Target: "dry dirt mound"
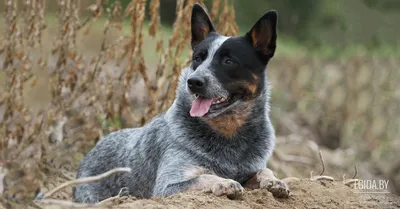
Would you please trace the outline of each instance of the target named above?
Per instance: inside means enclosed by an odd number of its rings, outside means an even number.
[[[232,208],[294,208],[298,209],[305,208],[393,208],[400,208],[400,197],[393,194],[359,194],[354,190],[340,182],[320,181],[312,181],[308,179],[301,179],[289,182],[291,190],[291,196],[287,199],[279,199],[275,198],[268,192],[264,190],[258,190],[246,191],[241,200],[231,200],[226,197],[217,197],[213,195],[202,192],[195,192],[178,194],[165,198],[141,199],[140,200],[127,197],[120,198],[109,205],[113,208],[121,208],[156,209],[166,208],[170,209],[179,208],[189,209],[190,208],[200,209],[219,208],[217,209]],[[47,205],[45,208],[66,208],[63,206]]]

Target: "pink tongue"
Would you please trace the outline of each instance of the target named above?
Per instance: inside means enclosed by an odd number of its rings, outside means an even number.
[[[205,115],[209,110],[212,103],[213,99],[207,99],[198,97],[193,101],[191,110],[190,111],[190,115],[193,117],[201,117]]]

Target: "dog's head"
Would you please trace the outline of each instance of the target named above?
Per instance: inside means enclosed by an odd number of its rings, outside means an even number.
[[[228,113],[235,111],[248,104],[249,101],[254,101],[262,92],[265,87],[265,72],[266,66],[270,59],[274,56],[277,36],[276,32],[277,20],[277,13],[274,11],[269,11],[258,20],[251,29],[251,30],[242,36],[234,37],[227,37],[219,34],[215,29],[207,13],[199,4],[195,4],[192,9],[191,26],[191,44],[193,51],[191,69],[186,81],[187,90],[191,96],[192,104],[190,114],[193,117],[215,118]]]

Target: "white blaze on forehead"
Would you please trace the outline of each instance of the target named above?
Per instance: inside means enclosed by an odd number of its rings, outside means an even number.
[[[220,36],[217,37],[208,47],[207,57],[200,66],[202,65],[204,66],[208,66],[211,62],[216,52],[220,47],[229,37],[220,35]]]

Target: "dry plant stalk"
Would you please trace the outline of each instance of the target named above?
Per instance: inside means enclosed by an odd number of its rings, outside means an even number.
[[[69,92],[73,91],[77,81],[76,71],[78,70],[79,63],[81,60],[77,53],[76,48],[76,36],[77,28],[80,28],[80,24],[78,15],[79,5],[79,0],[58,0],[58,16],[59,30],[58,34],[52,54],[58,54],[58,58],[55,70],[51,80],[51,88],[53,100],[53,105],[59,103],[63,92]],[[66,62],[71,62],[74,64],[71,66]]]
[[[5,10],[3,14],[4,14],[5,25],[7,25],[6,29],[5,30],[5,40],[3,48],[4,48],[5,54],[5,59],[3,64],[3,68],[6,69],[11,65],[13,64],[14,60],[14,54],[15,52],[14,45],[18,43],[18,39],[19,39],[18,35],[17,20],[17,2],[12,0],[7,0],[5,1],[4,2],[4,6]]]
[[[42,208],[41,205],[41,204],[46,205],[50,205],[54,206],[56,205],[60,207],[60,206],[66,208],[99,208],[101,205],[86,204],[82,203],[77,203],[69,201],[56,199],[46,199],[39,201],[35,201],[34,203],[37,207]]]
[[[356,179],[357,173],[358,175],[358,170],[356,165],[354,165],[354,174],[352,178],[350,179],[346,179],[345,176],[347,175],[343,174],[343,179],[342,183],[346,185],[346,186],[350,186],[362,180],[358,179]]]
[[[235,36],[237,35],[239,30],[238,27],[237,23],[235,21],[235,14],[233,5],[228,4],[228,0],[224,0],[224,5],[221,13],[218,18],[218,20],[217,29],[223,34],[227,36]]]
[[[313,171],[310,172],[310,177],[311,175],[310,179],[314,181],[323,180],[335,181],[334,180],[334,178],[330,176],[326,176],[322,174],[325,172],[325,165],[322,153],[323,152],[319,151],[319,157],[321,162],[322,168],[322,169],[321,173],[317,176],[313,176]]]
[[[46,27],[44,10],[45,12],[45,0],[24,0],[24,11],[23,9],[24,15],[24,25],[25,25],[23,33],[24,37],[27,41],[27,45],[31,47],[35,48],[41,45],[41,40],[42,32]]]
[[[124,190],[124,188],[122,188],[118,194],[118,195],[111,197],[110,197],[99,202],[94,204],[91,204],[77,203],[69,201],[54,199],[45,199],[38,201],[39,200],[34,201],[34,204],[40,207],[40,204],[44,204],[61,206],[65,207],[74,208],[104,208],[104,206],[105,204],[121,198]]]
[[[159,28],[160,20],[159,10],[160,8],[160,0],[151,0],[149,12],[150,16],[149,34],[150,36],[155,37]]]
[[[190,15],[191,15],[190,11],[194,1],[188,0],[184,6],[184,0],[177,0],[176,13],[177,17],[173,25],[173,29],[171,37],[169,40],[168,49],[164,54],[164,58],[172,69],[173,70],[166,75],[166,80],[171,82],[164,84],[168,90],[166,95],[161,97],[162,104],[161,106],[161,110],[166,110],[172,103],[175,97],[175,90],[177,86],[178,77],[182,69],[182,62],[180,59],[182,55],[183,51],[188,44],[190,39]],[[173,51],[174,47],[177,50]],[[155,115],[153,113],[149,115]]]
[[[104,173],[94,176],[87,177],[74,180],[66,182],[62,184],[50,191],[46,193],[42,196],[38,196],[37,200],[38,199],[45,199],[51,196],[56,192],[66,187],[85,183],[98,182],[103,180],[114,174],[119,173],[127,173],[131,172],[131,168],[115,168],[113,169],[108,171]]]
[[[31,114],[25,103],[23,98],[24,90],[24,83],[32,77],[32,67],[33,63],[29,53],[29,49],[40,46],[41,32],[43,28],[43,20],[41,16],[44,12],[43,1],[34,1],[34,5],[29,1],[25,1],[24,9],[28,11],[37,11],[37,17],[30,19],[32,12],[24,13],[29,16],[22,22],[24,30],[20,30],[17,19],[19,14],[17,1],[5,1],[5,38],[4,51],[6,56],[3,64],[6,80],[4,88],[5,92],[0,98],[0,108],[4,108],[4,115],[2,115],[0,122],[0,157],[3,167],[9,171],[5,181],[8,188],[15,188],[5,190],[4,197],[13,197],[18,199],[31,198],[33,192],[39,187],[40,177],[34,178],[39,166],[33,162],[40,158],[37,153],[40,153],[40,144],[33,142],[38,135],[40,127],[38,118]],[[18,183],[9,180],[14,178],[21,178],[25,179],[23,184]]]
[[[217,18],[218,13],[220,9],[220,7],[221,1],[219,0],[214,0],[213,3],[212,9],[210,13],[210,17],[213,21],[214,20]]]
[[[23,98],[23,83],[31,77],[30,71],[31,67],[30,60],[24,52],[23,45],[23,39],[17,25],[17,1],[6,1],[5,20],[7,27],[5,37],[6,38],[5,49],[6,56],[3,65],[5,70],[5,74],[8,78],[6,81],[6,93],[4,93],[3,101],[6,108],[3,118],[2,124],[6,125],[4,129],[6,138],[4,142],[8,142],[7,138],[11,138],[18,139],[22,138],[24,130],[21,126],[26,122],[25,118],[28,110],[24,107]],[[10,124],[17,119],[21,122],[16,127]]]

